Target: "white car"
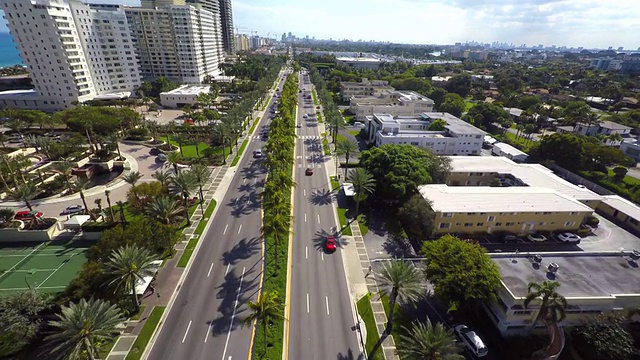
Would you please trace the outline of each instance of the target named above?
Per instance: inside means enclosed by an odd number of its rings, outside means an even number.
[[[475,332],[471,330],[465,325],[461,324],[454,327],[456,333],[464,345],[477,357],[483,357],[488,354],[488,350],[486,346],[482,340]]]
[[[81,213],[85,211],[85,209],[83,205],[72,205],[74,206],[69,206],[65,208],[61,214],[62,215],[71,215]]]
[[[255,150],[253,153],[253,157],[256,158],[260,158],[264,155],[263,154],[261,150]]]
[[[546,236],[545,236],[541,234],[536,233],[532,234],[529,234],[527,237],[530,241],[535,242],[543,242],[547,240]]]
[[[567,232],[563,233],[561,233],[557,235],[558,240],[568,243],[580,243],[581,239],[581,237],[575,234]]]
[[[307,119],[308,117],[307,113],[306,115],[305,113],[303,116],[304,119]]]

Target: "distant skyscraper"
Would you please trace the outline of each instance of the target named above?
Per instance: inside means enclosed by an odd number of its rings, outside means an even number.
[[[0,106],[40,109],[49,111],[62,109],[72,106],[77,102],[82,102],[98,98],[119,98],[128,97],[131,91],[141,83],[133,40],[128,30],[126,17],[122,7],[115,5],[90,5],[74,0],[1,0],[1,4],[10,30],[24,64],[28,67],[35,91],[17,94],[8,93],[0,95]]]
[[[234,34],[233,17],[231,0],[219,0],[220,13],[221,17],[222,29],[222,38],[224,46],[225,51],[229,54],[234,54]]]

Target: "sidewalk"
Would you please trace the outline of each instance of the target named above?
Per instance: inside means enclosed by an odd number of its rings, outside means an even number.
[[[371,299],[371,304],[375,318],[378,335],[383,334],[386,328],[387,318],[383,305],[378,295],[379,291],[376,281],[370,272],[371,264],[366,247],[357,219],[353,219],[349,224],[352,236],[343,236],[347,244],[342,251],[342,258],[350,294],[354,303],[370,292],[376,294]],[[394,340],[392,336],[388,336],[382,344],[383,356],[388,360],[395,360],[399,359],[396,353],[396,349]],[[332,156],[325,156],[325,162],[327,173],[330,178],[336,176],[336,167],[331,165],[334,161]],[[326,132],[326,127],[325,123],[318,123],[320,133]],[[334,144],[328,143],[332,153],[334,152]],[[336,223],[339,224],[336,211],[334,211]],[[340,184],[345,179],[340,178]],[[325,137],[329,138],[328,133]]]
[[[208,221],[209,217],[205,219],[199,205],[191,217],[192,225],[182,230],[183,240],[175,246],[175,256],[168,260],[158,272],[156,276],[154,293],[142,298],[142,305],[146,306],[139,320],[131,320],[127,321],[126,327],[109,354],[105,360],[124,360],[142,329],[147,318],[155,306],[168,306],[158,326],[160,326],[170,311],[170,302],[177,294],[178,289],[184,279],[185,271],[188,267],[178,269],[177,265],[189,241],[193,236],[200,221]],[[203,188],[203,196],[205,200],[203,206],[205,210],[212,201],[221,202],[236,171],[230,165],[237,154],[235,151],[227,156],[226,165],[214,168],[208,179],[212,180]],[[254,111],[253,121],[249,123],[245,134],[237,140],[239,144],[253,135],[247,132],[259,116],[262,120],[265,111]],[[198,243],[190,259],[194,259],[201,242]],[[267,96],[272,96],[270,91]],[[144,349],[146,355],[148,349]],[[150,340],[157,335],[155,334]],[[239,155],[244,156],[244,153]]]

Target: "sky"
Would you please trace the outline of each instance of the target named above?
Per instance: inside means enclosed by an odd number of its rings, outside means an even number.
[[[232,0],[234,23],[240,33],[248,34],[254,30],[260,35],[280,38],[283,32],[290,32],[299,37],[309,36],[324,39],[374,40],[401,43],[428,44],[452,44],[456,42],[479,41],[484,43],[496,41],[508,43],[534,45],[598,48],[619,47],[635,50],[640,47],[640,0],[401,0]],[[96,2],[138,5],[140,0],[89,0]],[[0,32],[7,31],[3,23]]]

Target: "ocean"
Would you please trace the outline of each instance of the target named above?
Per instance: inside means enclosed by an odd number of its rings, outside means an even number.
[[[15,65],[21,65],[22,63],[19,53],[9,33],[0,33],[0,67],[3,67]]]

